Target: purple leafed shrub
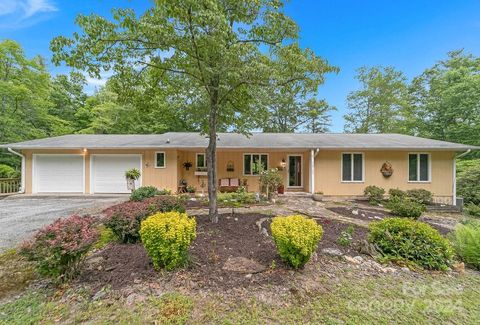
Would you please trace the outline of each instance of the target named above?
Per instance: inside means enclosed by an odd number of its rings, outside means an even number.
[[[134,243],[140,241],[140,237],[139,233],[141,221],[149,216],[159,212],[169,212],[174,211],[181,212],[185,212],[185,200],[179,197],[169,196],[158,196],[146,199],[140,202],[130,201],[116,205],[107,209],[103,212],[105,216],[104,222],[106,227],[110,228],[117,237],[124,243]]]
[[[37,232],[32,240],[23,243],[21,247],[21,253],[26,256],[29,260],[36,262],[38,272],[42,275],[51,277],[63,280],[72,277],[77,269],[78,264],[82,261],[84,256],[89,250],[98,238],[98,232],[94,226],[95,218],[88,216],[73,215],[64,219],[58,219],[51,224],[46,226]]]

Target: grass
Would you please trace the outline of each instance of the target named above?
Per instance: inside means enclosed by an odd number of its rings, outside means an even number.
[[[27,287],[30,282],[36,278],[33,264],[27,261],[21,256],[18,253],[14,248],[5,252],[0,255],[0,299],[17,292],[20,292]]]
[[[468,324],[480,319],[480,275],[470,271],[463,276],[431,275],[402,276],[404,280],[400,281],[397,274],[362,278],[353,275],[343,275],[338,282],[323,278],[317,284],[321,287],[314,290],[293,294],[280,294],[274,290],[265,288],[265,293],[256,298],[254,293],[249,294],[250,299],[246,300],[236,296],[225,296],[220,293],[201,297],[195,293],[188,295],[176,292],[166,293],[159,297],[149,296],[143,301],[128,306],[124,298],[107,297],[103,300],[91,301],[88,294],[77,296],[72,299],[60,299],[61,295],[43,292],[28,292],[18,299],[0,306],[0,323],[17,324],[83,323],[96,324],[141,324],[148,323],[169,324],[247,324],[270,323],[288,324],[303,323],[348,324],[368,323],[387,324],[393,323],[402,324],[454,323],[459,324]],[[266,299],[270,293],[272,299]]]

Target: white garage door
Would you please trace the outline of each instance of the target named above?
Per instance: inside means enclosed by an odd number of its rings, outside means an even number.
[[[92,155],[91,161],[92,181],[92,189],[93,193],[129,193],[125,177],[125,172],[130,169],[135,168],[142,170],[141,159],[141,155]],[[141,177],[136,183],[136,187],[141,186]]]
[[[32,189],[34,193],[84,193],[84,157],[81,155],[33,155],[33,180]]]

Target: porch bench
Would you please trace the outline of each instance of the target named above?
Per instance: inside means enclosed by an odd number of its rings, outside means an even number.
[[[236,192],[240,185],[240,180],[237,178],[221,178],[223,179],[219,179],[219,191],[222,192]]]

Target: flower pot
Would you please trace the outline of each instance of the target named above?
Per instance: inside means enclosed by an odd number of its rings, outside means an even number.
[[[323,200],[323,194],[313,194],[312,197],[314,201],[319,201],[319,202]]]
[[[382,175],[385,177],[390,177],[393,173],[393,171],[382,171]]]
[[[284,194],[284,185],[280,185],[277,189],[278,194]]]

